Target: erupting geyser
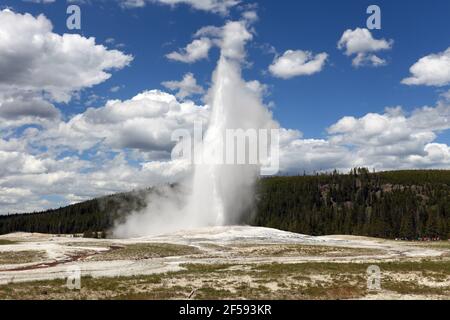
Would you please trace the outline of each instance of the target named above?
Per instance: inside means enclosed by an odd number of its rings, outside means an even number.
[[[224,138],[228,129],[254,130],[269,129],[278,127],[262,100],[258,81],[249,83],[243,80],[241,74],[241,66],[245,59],[245,43],[254,37],[248,29],[250,21],[230,21],[221,28],[203,29],[203,35],[212,37],[221,50],[220,58],[213,76],[213,82],[206,99],[211,108],[209,125],[200,147],[194,151],[199,152],[209,161],[194,165],[193,175],[189,180],[181,182],[176,189],[166,187],[150,197],[148,206],[145,211],[132,214],[125,223],[116,227],[115,234],[122,237],[139,236],[168,232],[184,229],[237,223],[242,214],[250,209],[253,199],[254,184],[260,173],[260,166],[256,164],[222,164]]]

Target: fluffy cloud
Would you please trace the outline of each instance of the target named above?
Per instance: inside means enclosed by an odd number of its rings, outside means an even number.
[[[59,119],[52,126],[25,129],[20,135],[8,136],[4,130],[0,142],[0,183],[2,208],[0,213],[41,209],[112,193],[146,187],[160,183],[173,182],[187,175],[190,169],[190,164],[182,160],[170,160],[170,154],[175,143],[171,136],[173,131],[177,129],[192,130],[194,121],[207,122],[209,111],[208,107],[196,106],[191,102],[181,103],[172,95],[154,90],[144,92],[126,101],[114,100],[107,102],[105,106],[96,109],[90,108],[66,121]],[[48,195],[58,198],[60,202],[52,202],[44,201]]]
[[[0,176],[10,175],[15,174],[30,174],[41,173],[45,172],[45,167],[43,163],[38,159],[31,155],[19,152],[11,152],[0,151]]]
[[[280,136],[280,172],[297,174],[298,173],[318,171],[328,171],[336,169],[340,169],[345,170],[350,167],[351,159],[351,155],[345,147],[333,144],[326,140],[322,139],[303,139],[300,132],[296,130],[290,130],[282,129]]]
[[[247,81],[246,84],[247,88],[254,92],[257,96],[262,97],[263,97],[269,93],[269,87],[265,84],[262,83],[257,80]]]
[[[62,122],[57,126],[51,128],[39,137],[39,141],[46,141],[47,146],[64,147],[76,150],[80,152],[93,148],[100,142],[106,148],[120,151],[122,149],[134,149],[142,151],[157,151],[168,156],[175,143],[171,138],[172,132],[176,129],[182,129],[192,130],[194,121],[208,122],[208,107],[199,107],[190,102],[179,103],[174,96],[157,90],[152,90],[141,93],[127,101],[115,100],[108,101],[104,107],[87,109],[83,114],[78,114],[67,122]]]
[[[440,131],[450,129],[450,106],[440,103],[435,107],[426,107],[413,111],[410,115],[406,115],[400,107],[386,109],[385,114],[370,113],[360,118],[344,117],[327,129],[330,134],[329,142],[333,144],[348,147],[354,155],[352,166],[367,166],[372,168],[381,169],[415,168],[420,167],[428,168],[439,167],[450,168],[450,163],[444,159],[448,159],[448,147],[438,146],[434,141]]]
[[[328,56],[326,53],[321,53],[314,55],[308,51],[297,50],[295,51],[291,50],[287,50],[284,54],[280,56],[275,58],[271,66],[270,64],[269,70],[274,76],[285,79],[291,78],[297,76],[307,75],[311,75],[315,73],[320,72],[325,64]]]
[[[402,83],[408,85],[416,85],[439,86],[444,86],[450,84],[450,47],[446,51],[439,53],[435,54],[431,54],[422,58],[413,65],[410,69],[411,76],[402,80]]]
[[[257,11],[249,10],[248,11],[244,11],[242,14],[242,18],[247,21],[252,22],[256,22],[259,18],[257,13],[255,12]]]
[[[88,110],[65,121],[59,119],[57,125],[39,128],[29,128],[18,136],[3,136],[0,140],[0,165],[1,213],[34,210],[61,205],[102,195],[141,188],[160,183],[177,181],[191,172],[190,164],[181,160],[170,160],[170,152],[174,145],[170,134],[176,129],[192,130],[194,120],[206,122],[209,117],[209,108],[195,105],[191,102],[182,103],[168,93],[153,90],[142,92],[128,101],[112,100],[102,107]],[[383,114],[371,113],[360,118],[344,117],[328,128],[329,137],[325,139],[306,139],[296,130],[281,129],[280,150],[280,164],[282,173],[297,173],[338,169],[346,170],[355,166],[364,166],[377,169],[422,168],[450,168],[450,146],[434,141],[439,132],[450,128],[450,106],[443,101],[434,107],[424,107],[407,114],[399,107],[387,109]],[[255,91],[265,90],[262,84],[252,81],[247,85]],[[48,194],[58,200],[46,201]]]
[[[205,11],[222,14],[227,14],[230,8],[238,4],[241,1],[235,0],[118,0],[123,7],[128,8],[134,8],[143,7],[149,3],[156,3],[173,6],[177,5],[182,4],[188,5],[195,9]]]
[[[354,30],[348,29],[343,34],[338,43],[338,48],[345,51],[344,52],[346,56],[356,55],[352,62],[355,67],[366,65],[379,66],[385,65],[386,61],[373,53],[378,51],[391,49],[393,44],[393,40],[378,39],[374,39],[370,31],[364,28],[357,28]]]
[[[128,100],[110,100],[102,107],[88,109],[82,113],[73,115],[67,120],[55,113],[52,104],[44,101],[36,91],[20,86],[20,91],[0,89],[1,117],[10,121],[32,117],[41,121],[53,121],[48,125],[42,125],[16,130],[21,124],[13,122],[8,130],[3,130],[0,142],[0,165],[3,169],[0,173],[0,187],[2,191],[0,214],[10,212],[37,210],[49,207],[53,207],[102,195],[146,187],[159,183],[175,181],[190,173],[190,164],[182,160],[170,160],[170,155],[175,143],[172,139],[172,133],[178,129],[193,130],[193,122],[200,121],[207,124],[210,109],[206,106],[197,106],[192,102],[180,102],[173,95],[155,90],[143,92]],[[245,22],[229,22],[222,28],[217,36],[209,35],[211,41],[224,49],[224,58],[239,59],[245,57],[245,51],[239,39],[249,39],[253,36],[246,30]],[[264,86],[256,82],[248,83],[255,90],[263,90]],[[30,105],[20,103],[29,101],[38,108],[30,110]],[[45,19],[26,16],[32,23],[36,20]],[[20,107],[13,108],[11,102]],[[52,201],[47,200],[50,194]]]
[[[194,37],[201,37],[209,39],[212,44],[220,48],[222,56],[230,59],[243,60],[246,54],[245,49],[245,43],[253,38],[252,34],[248,29],[249,25],[255,20],[247,20],[244,16],[242,21],[228,21],[223,27],[209,26],[203,27],[194,34]]]
[[[59,110],[54,105],[35,94],[26,93],[22,92],[17,94],[9,95],[4,95],[0,94],[0,129],[3,129],[28,124],[33,124],[46,125],[60,118],[61,114]]]
[[[174,60],[187,63],[192,63],[208,57],[208,53],[212,46],[220,47],[222,56],[227,58],[240,60],[244,59],[246,53],[244,48],[246,41],[250,40],[254,37],[248,30],[247,26],[256,20],[252,19],[248,21],[244,16],[244,20],[240,21],[231,21],[226,23],[223,27],[209,26],[203,27],[194,34],[195,40],[189,44],[183,49],[177,52],[173,52],[166,55],[168,59]]]
[[[109,50],[104,46],[95,44],[95,38],[86,38],[76,34],[69,34],[59,35],[53,32],[51,22],[43,15],[36,17],[29,14],[21,14],[5,9],[0,12],[0,88],[3,92],[18,89],[38,92],[43,91],[49,93],[54,100],[68,102],[73,92],[87,87],[91,87],[108,79],[111,75],[108,71],[125,67],[131,62],[132,57],[116,50]]]
[[[0,67],[0,129],[2,133],[0,140],[0,213],[39,210],[107,194],[141,188],[160,183],[176,181],[190,173],[190,164],[181,160],[170,160],[170,153],[175,143],[171,138],[172,132],[178,129],[192,130],[194,121],[208,122],[209,107],[180,101],[192,93],[200,93],[201,89],[192,74],[186,74],[182,80],[164,83],[178,92],[177,97],[157,90],[145,91],[128,100],[110,100],[100,108],[90,108],[65,120],[51,102],[45,100],[38,92],[45,91],[57,100],[67,100],[74,91],[91,86],[109,76],[105,71],[126,65],[131,58],[118,51],[110,51],[89,39],[78,36],[74,38],[54,34],[47,19],[42,16],[18,15],[4,10],[1,17],[10,19],[5,30],[0,28]],[[423,107],[407,115],[401,108],[392,108],[381,114],[371,113],[360,118],[344,117],[328,128],[329,137],[322,139],[306,139],[296,130],[281,129],[281,168],[283,172],[297,173],[304,171],[346,169],[356,166],[366,166],[377,169],[449,167],[450,151],[448,145],[436,142],[436,136],[442,131],[450,128],[450,106],[443,101],[435,107]],[[254,14],[246,14],[243,21],[227,22],[224,27],[209,26],[201,29],[193,36],[198,40],[207,39],[210,48],[218,45],[222,50],[222,58],[244,60],[246,53],[243,44],[253,37],[247,26],[256,19]],[[317,65],[318,56],[304,53],[303,60],[292,67],[297,73],[308,74],[323,67]],[[187,62],[198,60],[199,54],[187,47],[178,54]],[[258,81],[251,81],[246,84],[251,90],[261,93],[268,89]],[[346,47],[351,54],[366,52],[353,43],[346,41]],[[24,124],[40,124],[14,131]],[[35,51],[31,57],[28,49],[31,44]],[[8,33],[14,34],[13,39],[3,37]],[[22,38],[32,41],[27,46]],[[9,54],[7,48],[12,48],[14,54]],[[80,60],[89,66],[79,66]],[[27,64],[19,66],[23,58]],[[19,20],[20,26],[13,25]]]
[[[161,183],[174,182],[186,176],[189,171],[189,164],[179,160],[159,162],[155,161],[131,166],[125,154],[121,153],[111,159],[106,159],[92,169],[92,164],[87,164],[75,157],[66,158],[58,161],[41,161],[37,163],[44,165],[45,172],[38,171],[9,173],[0,176],[0,214],[38,210],[85,200],[98,196],[143,188]],[[49,195],[56,199],[51,202],[44,200]],[[78,163],[78,167],[74,167],[74,163]],[[32,169],[32,161],[29,165]],[[23,160],[18,156],[18,160]]]
[[[447,91],[442,93],[441,92],[440,96],[443,100],[450,101],[450,90]]]
[[[206,38],[202,38],[194,40],[183,49],[177,52],[177,51],[172,52],[166,55],[168,59],[186,63],[192,63],[197,61],[208,57],[209,50],[212,46],[210,39]]]
[[[204,94],[204,89],[198,85],[196,79],[192,73],[186,73],[181,81],[166,81],[161,84],[172,91],[177,91],[176,97],[182,100],[193,95]]]
[[[384,114],[370,113],[360,118],[348,116],[344,117],[328,128],[329,137],[325,139],[304,139],[298,131],[282,129],[280,143],[280,162],[282,173],[297,173],[317,171],[330,171],[334,169],[346,171],[354,167],[366,167],[378,170],[409,169],[414,168],[441,168],[450,169],[450,147],[446,144],[436,143],[435,140],[439,132],[450,129],[450,106],[441,102],[435,107],[424,107],[407,114],[399,107],[387,108]]]

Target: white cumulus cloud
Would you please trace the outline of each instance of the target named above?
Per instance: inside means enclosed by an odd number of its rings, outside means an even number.
[[[39,128],[28,128],[18,135],[9,135],[3,130],[0,140],[0,214],[44,209],[107,194],[143,188],[161,183],[174,182],[189,173],[190,165],[186,160],[170,160],[171,151],[177,141],[172,141],[172,134],[177,128],[192,131],[194,122],[198,121],[207,124],[209,112],[207,107],[195,105],[191,102],[180,103],[173,95],[155,90],[143,92],[128,100],[110,100],[104,107],[87,109],[85,112],[72,116],[68,121],[58,118],[53,125]],[[61,198],[61,203],[44,201],[49,194]],[[90,154],[87,158],[81,154]]]
[[[210,39],[206,38],[199,39],[195,39],[183,49],[179,51],[175,51],[168,54],[166,56],[168,59],[186,63],[192,63],[197,61],[208,57],[208,53],[212,46]]]
[[[201,86],[197,84],[197,81],[192,73],[186,73],[181,81],[168,81],[162,82],[162,85],[169,89],[173,91],[177,91],[176,97],[182,100],[193,95],[203,94],[204,90]]]
[[[402,83],[408,85],[416,85],[439,86],[444,86],[450,84],[450,48],[449,48],[443,52],[435,54],[431,54],[426,56],[422,58],[413,65],[410,69],[411,76],[406,78],[402,80]]]
[[[84,113],[76,115],[66,122],[62,122],[57,126],[53,127],[38,137],[39,140],[56,147],[64,147],[80,151],[84,151],[94,147],[100,142],[105,147],[109,149],[118,150],[125,148],[143,151],[154,151],[163,152],[167,157],[175,144],[171,139],[171,135],[174,130],[183,128],[192,131],[194,121],[207,122],[208,108],[197,106],[189,101],[181,103],[173,95],[156,90],[143,92],[128,100],[109,100],[104,107],[96,108],[89,108]]]
[[[23,94],[8,95],[4,96],[0,93],[0,130],[17,127],[22,125],[33,124],[47,126],[54,122],[59,120],[61,116],[61,112],[54,105],[35,94],[21,93]]]
[[[284,54],[274,59],[273,63],[269,66],[269,70],[274,76],[285,79],[291,78],[296,76],[311,75],[321,71],[329,55],[326,53],[313,54],[312,52],[299,50],[287,50]]]
[[[73,92],[87,87],[91,87],[110,78],[109,70],[120,69],[126,66],[132,61],[133,57],[116,50],[109,50],[104,46],[95,44],[95,38],[86,38],[77,34],[68,34],[60,35],[53,32],[53,27],[50,21],[43,15],[35,17],[29,14],[21,14],[5,9],[0,12],[0,89],[4,91],[16,89],[47,92],[54,100],[68,102]]]
[[[393,44],[393,40],[379,39],[374,38],[369,30],[365,28],[357,28],[353,30],[349,29],[344,32],[338,43],[338,49],[344,50],[345,55],[349,56],[356,55],[352,61],[353,66],[357,67],[365,65],[378,66],[386,65],[386,60],[383,59],[374,54],[374,52],[391,49]]]
[[[220,47],[222,56],[231,59],[243,60],[246,54],[245,49],[245,43],[253,38],[253,34],[248,30],[248,26],[255,20],[247,20],[244,16],[244,19],[240,21],[229,21],[222,27],[210,26],[202,27],[194,34],[194,38],[200,38],[194,40],[183,49],[169,53],[165,56],[169,59],[187,63],[192,63],[208,57],[209,50],[214,46]]]
[[[414,110],[411,114],[407,114],[399,107],[389,108],[382,114],[370,113],[360,118],[350,117],[344,117],[327,129],[330,134],[329,140],[332,144],[348,147],[354,155],[352,166],[366,166],[378,169],[421,168],[450,168],[450,163],[445,161],[448,148],[440,148],[436,149],[435,140],[439,132],[450,129],[450,106],[440,103],[435,107],[425,107]],[[438,151],[443,157],[436,157]],[[437,161],[438,158],[443,161]]]

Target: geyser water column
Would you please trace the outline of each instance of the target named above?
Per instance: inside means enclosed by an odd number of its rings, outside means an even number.
[[[259,174],[259,166],[252,164],[224,164],[226,155],[223,151],[225,143],[226,131],[239,129],[257,132],[261,129],[266,129],[275,127],[270,113],[262,102],[261,93],[242,79],[241,72],[241,65],[244,61],[245,55],[244,47],[246,42],[252,38],[246,27],[246,21],[228,22],[223,28],[221,43],[221,56],[213,76],[213,84],[207,96],[208,102],[212,109],[209,127],[204,137],[202,151],[207,160],[205,164],[196,165],[193,183],[193,190],[189,205],[192,211],[192,217],[202,225],[220,225],[237,223],[242,213],[249,209],[253,200],[254,184]]]
[[[181,199],[179,194],[167,194],[150,197],[148,207],[145,211],[131,215],[124,224],[116,228],[116,235],[123,236],[147,235],[184,229],[237,223],[243,213],[251,207],[254,196],[254,185],[261,169],[258,164],[224,164],[224,140],[227,130],[251,130],[270,129],[278,127],[267,108],[262,102],[261,91],[256,82],[248,83],[241,78],[241,66],[245,61],[245,44],[254,36],[248,31],[249,21],[231,21],[221,28],[210,28],[211,34],[202,34],[212,37],[221,50],[220,58],[212,79],[212,85],[205,99],[211,107],[211,112],[209,124],[199,148],[196,148],[194,157],[204,159],[203,163],[194,164],[193,178],[180,184],[185,191]]]

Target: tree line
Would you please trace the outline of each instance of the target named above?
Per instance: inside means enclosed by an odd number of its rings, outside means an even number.
[[[295,232],[313,235],[340,234],[360,235],[387,238],[401,238],[405,239],[434,238],[448,239],[450,228],[450,171],[405,171],[370,173],[366,168],[353,169],[349,174],[340,174],[336,172],[329,174],[318,174],[314,176],[278,177],[268,178],[259,184],[257,208],[251,224],[261,226],[272,227]]]
[[[255,208],[248,214],[243,222],[256,226],[269,227],[311,235],[344,234],[406,239],[433,238],[448,239],[450,231],[450,171],[440,170],[422,170],[398,171],[371,173],[364,168],[356,168],[345,174],[335,172],[322,174],[264,178],[259,181],[256,187],[256,195]],[[65,234],[106,234],[116,223],[124,220],[129,213],[145,209],[147,196],[156,190],[150,188],[145,190],[123,193],[100,198],[61,208],[43,212],[0,216],[0,234],[20,231]]]
[[[141,210],[146,207],[146,195],[152,190],[150,189],[117,194],[99,198],[68,206],[56,209],[49,210],[42,212],[38,212],[0,216],[0,234],[5,234],[13,232],[33,232],[59,234],[79,234],[90,235],[98,233],[105,234],[113,227],[115,222],[119,222],[132,212]]]

